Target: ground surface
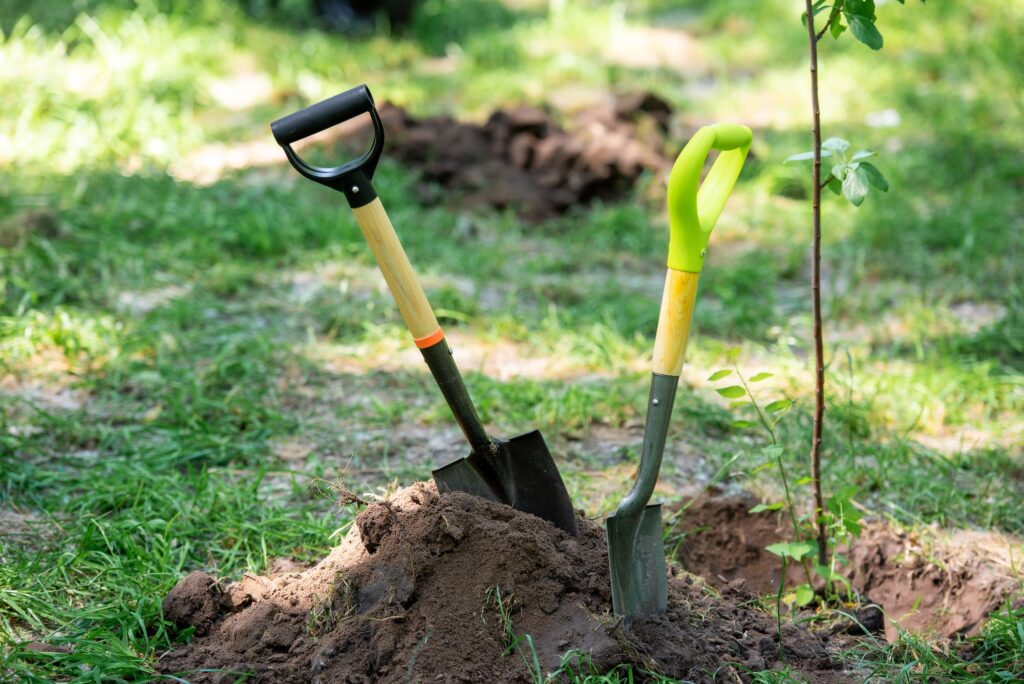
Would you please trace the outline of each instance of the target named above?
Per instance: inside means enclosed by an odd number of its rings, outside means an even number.
[[[0,669],[25,680],[135,680],[153,676],[157,656],[182,637],[160,617],[162,597],[190,570],[227,578],[267,573],[274,557],[315,563],[343,538],[353,514],[338,510],[329,484],[340,479],[363,496],[419,480],[463,450],[340,196],[296,179],[267,133],[267,121],[361,81],[418,117],[447,113],[482,125],[496,107],[543,105],[568,129],[579,111],[606,102],[609,93],[653,91],[672,107],[666,139],[677,148],[698,124],[732,118],[755,128],[754,154],[718,226],[706,268],[658,497],[680,510],[670,540],[686,549],[689,502],[711,481],[773,505],[783,489],[752,408],[734,405],[714,391],[766,370],[773,377],[749,386],[762,406],[784,397],[796,402],[774,430],[798,502],[804,502],[810,403],[807,168],[780,163],[808,146],[802,27],[790,3],[575,4],[428,1],[406,35],[341,38],[318,29],[302,2],[287,3],[275,14],[260,3],[202,2],[6,3],[0,10],[0,89],[10,95],[0,116],[0,403]],[[1024,282],[1022,92],[1019,4],[995,2],[879,6],[886,47],[875,54],[854,43],[821,43],[825,132],[875,150],[893,189],[856,209],[826,199],[825,269],[829,373],[826,490],[855,485],[854,506],[916,543],[928,529],[1021,566],[1024,482]],[[623,202],[583,206],[544,221],[453,201],[393,159],[384,159],[375,183],[440,315],[486,422],[497,435],[542,429],[578,506],[599,517],[613,510],[635,468],[667,237],[659,179],[647,172]],[[850,670],[883,681],[1022,677],[1022,611],[1010,601],[963,643],[905,632],[849,649]],[[707,377],[725,367],[734,375],[712,383]]]
[[[433,483],[418,483],[362,510],[342,544],[313,568],[268,578],[250,576],[223,589],[212,576],[197,572],[186,576],[164,600],[164,613],[181,628],[194,628],[196,641],[161,658],[159,670],[198,681],[231,681],[223,672],[252,672],[260,681],[367,681],[400,682],[442,678],[448,681],[536,681],[553,671],[557,679],[631,668],[687,681],[721,681],[784,663],[816,681],[850,681],[827,651],[827,640],[788,624],[779,647],[776,622],[743,594],[719,594],[697,579],[684,575],[670,580],[668,613],[626,625],[613,619],[603,528],[583,518],[576,538],[535,517],[464,494],[439,497]]]

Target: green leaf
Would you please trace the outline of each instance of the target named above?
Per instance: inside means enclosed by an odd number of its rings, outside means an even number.
[[[867,177],[867,173],[858,167],[856,168],[851,168],[843,182],[843,196],[855,206],[860,206],[863,202],[869,190],[869,183]]]
[[[731,427],[738,429],[742,429],[754,427],[758,424],[752,421],[744,420],[735,420],[731,422]],[[746,403],[744,400],[744,406]]]
[[[786,158],[783,163],[787,163],[795,161],[802,161],[813,160],[814,156],[813,150],[809,152],[798,153]],[[822,159],[831,155],[831,153],[823,149],[821,155]]]
[[[789,409],[794,404],[794,400],[784,399],[780,399],[770,403],[765,406],[765,411],[771,413],[780,412]]]
[[[822,151],[827,150],[831,153],[843,156],[845,159],[845,151],[849,148],[850,144],[847,140],[836,137],[831,137],[822,142]]]
[[[801,584],[795,588],[795,599],[797,606],[802,607],[812,602],[815,596],[814,590],[807,584]]]
[[[827,9],[826,4],[827,0],[818,0],[813,4],[812,9],[813,15],[816,16],[821,12]],[[807,15],[806,11],[801,14],[801,20],[802,24],[806,27],[807,23]]]
[[[850,168],[849,164],[841,163],[842,164],[837,164],[832,167],[831,172],[832,176],[839,181],[843,181],[848,173]]]
[[[816,551],[817,547],[815,542],[807,541],[803,542],[786,542],[769,545],[766,550],[775,555],[782,557],[788,557],[798,561],[804,557]]]
[[[708,381],[716,381],[729,375],[733,372],[729,369],[722,369],[715,372],[710,376],[708,377]]]
[[[861,162],[859,168],[864,170],[868,183],[873,187],[883,192],[889,191],[889,184],[883,175],[873,164],[866,162]]]
[[[874,23],[873,19],[861,15],[848,12],[844,12],[850,29],[855,38],[873,50],[880,50],[883,46],[883,37],[877,29]]]
[[[768,372],[759,372],[749,379],[749,382],[759,382],[774,376],[773,374]]]
[[[876,155],[877,153],[873,151],[869,150],[857,150],[851,159],[851,161],[859,161]]]
[[[735,385],[722,388],[716,390],[721,396],[732,399],[736,399],[745,396],[746,392],[742,386]]]
[[[859,489],[857,485],[850,484],[839,489],[832,497],[833,500],[849,501],[856,495]]]
[[[764,448],[763,451],[767,458],[776,459],[782,455],[784,450],[781,446],[775,445],[769,445]]]
[[[794,486],[800,486],[811,483],[813,480],[810,476],[806,476],[799,479],[794,482]]]
[[[815,563],[813,567],[813,572],[826,581],[832,580],[834,574],[831,567]]]
[[[834,39],[838,39],[842,33],[846,30],[846,25],[843,23],[841,18],[837,16],[834,21],[830,25],[830,33]]]
[[[753,514],[762,512],[779,510],[783,508],[784,504],[780,501],[775,503],[767,504],[759,504],[751,508],[747,513]]]
[[[828,182],[826,186],[833,193],[838,196],[842,194],[842,186],[841,181],[833,177]]]
[[[875,19],[875,0],[845,0],[843,8],[843,11],[859,15],[874,21]]]

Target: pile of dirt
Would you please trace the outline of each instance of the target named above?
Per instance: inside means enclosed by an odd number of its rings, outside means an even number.
[[[194,628],[195,641],[160,657],[160,671],[179,674],[194,682],[233,681],[239,672],[253,672],[256,681],[281,682],[531,681],[532,648],[544,673],[555,671],[568,651],[584,655],[578,667],[603,672],[621,663],[691,681],[748,681],[750,672],[773,667],[781,661],[815,681],[848,681],[830,660],[824,640],[795,625],[784,626],[781,656],[774,619],[754,606],[749,595],[729,590],[717,594],[698,578],[673,570],[668,614],[626,625],[612,618],[603,528],[581,516],[576,539],[538,518],[465,494],[438,495],[432,483],[418,483],[362,510],[345,540],[314,568],[267,577],[248,576],[225,586],[207,574],[195,572],[183,579],[164,600],[165,616],[180,628]]]
[[[861,535],[839,553],[850,561],[839,568],[866,602],[879,605],[886,618],[875,623],[893,641],[901,629],[931,636],[949,637],[977,634],[986,618],[1019,590],[1020,580],[1014,577],[1011,557],[999,558],[1008,553],[1010,540],[994,540],[992,534],[960,531],[951,534],[915,535],[878,520],[866,521]],[[768,594],[777,592],[781,570],[780,560],[765,550],[768,545],[792,537],[792,530],[780,512],[748,513],[758,501],[748,496],[725,495],[717,491],[699,499],[686,511],[677,531],[685,534],[677,557],[683,567],[717,587],[741,585],[753,594]],[[792,586],[804,580],[798,568],[789,568],[788,579]]]
[[[664,154],[664,136],[668,129],[671,107],[664,101],[648,92],[615,98],[575,114],[569,131],[562,128],[548,112],[534,107],[522,106],[495,111],[483,125],[456,121],[449,116],[415,119],[400,107],[384,104],[379,108],[386,132],[385,153],[412,167],[419,169],[425,179],[445,189],[444,203],[473,207],[514,208],[524,219],[539,220],[561,215],[573,206],[585,206],[593,200],[613,201],[624,197],[644,171],[663,172],[671,160]]]

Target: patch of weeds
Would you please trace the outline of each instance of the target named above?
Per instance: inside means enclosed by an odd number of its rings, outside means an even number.
[[[0,571],[0,638],[12,645],[39,638],[58,646],[67,644],[69,651],[43,655],[17,647],[0,654],[2,671],[48,680],[80,677],[84,667],[95,678],[113,680],[148,676],[153,653],[172,644],[161,618],[160,601],[187,568],[204,567],[223,575],[265,569],[271,557],[290,556],[314,560],[328,552],[337,517],[324,513],[311,504],[297,504],[265,497],[261,485],[264,475],[259,471],[178,469],[183,456],[167,448],[147,450],[140,445],[128,453],[107,452],[93,464],[66,460],[35,461],[0,459],[5,481],[13,469],[22,471],[4,495],[23,505],[58,511],[56,541],[39,549],[2,543]],[[129,427],[113,431],[116,444],[133,433]]]
[[[497,612],[500,638],[505,649],[504,656],[516,651],[522,659],[530,675],[531,680],[537,684],[544,684],[545,679],[533,641],[532,636],[528,634],[518,635],[511,614],[518,609],[518,604],[514,593],[509,593],[503,597],[501,587],[497,585],[488,589],[485,595],[485,606]]]
[[[847,652],[845,657],[862,669],[871,673],[869,677],[908,684],[923,681],[966,681],[1015,682],[1024,679],[1024,607],[1007,605],[998,612],[993,614],[979,635],[950,642],[933,642],[907,631],[901,631],[897,640],[891,644],[864,644]]]
[[[792,670],[788,665],[779,670],[769,670],[749,673],[751,684],[806,684],[808,680],[800,676]]]
[[[1004,317],[994,324],[973,334],[956,338],[951,345],[953,353],[963,355],[980,362],[984,360],[996,360],[1015,374],[1024,373],[1024,289],[1017,288],[1010,292],[1008,297],[1009,307]]]
[[[601,672],[593,662],[588,653],[581,651],[571,650],[562,655],[559,667],[547,676],[543,684],[558,682],[565,682],[569,684],[631,684],[636,681],[651,682],[655,684],[668,684],[679,681],[652,671],[634,668],[631,664],[625,663],[616,666],[609,671]]]
[[[358,604],[357,587],[348,580],[339,571],[326,595],[314,597],[310,610],[307,617],[306,628],[307,632],[316,640],[330,631],[341,622],[355,614]]]

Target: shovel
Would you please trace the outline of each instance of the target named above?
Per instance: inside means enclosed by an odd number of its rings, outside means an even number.
[[[384,129],[368,88],[362,85],[272,122],[271,129],[293,167],[304,177],[344,193],[411,334],[471,448],[471,454],[432,472],[439,492],[461,491],[508,505],[547,520],[574,536],[577,532],[576,517],[569,495],[541,434],[537,430],[506,440],[492,439],[484,429],[434,313],[371,182],[384,142]],[[309,165],[299,157],[290,144],[363,114],[369,114],[375,136],[369,150],[357,159],[326,169]]]
[[[647,505],[657,481],[695,303],[698,281],[710,234],[738,177],[748,152],[752,137],[749,127],[732,124],[717,124],[701,128],[682,150],[671,171],[668,188],[670,235],[668,265],[653,353],[653,370],[640,463],[634,484],[613,515],[607,517],[607,539],[614,614],[629,618],[665,612],[667,608],[667,577],[660,504]],[[698,187],[701,171],[712,148],[721,152],[703,183]]]

